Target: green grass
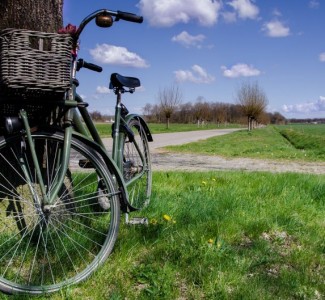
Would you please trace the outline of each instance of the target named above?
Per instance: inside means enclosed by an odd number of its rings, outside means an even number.
[[[96,128],[98,132],[101,137],[111,137],[112,131],[112,124],[110,123],[103,123],[97,122],[99,123],[95,123]]]
[[[172,146],[166,147],[167,150],[179,152],[202,153],[200,154],[221,155],[227,157],[244,157],[268,159],[281,159],[290,160],[313,161],[325,161],[325,139],[320,135],[311,135],[312,129],[306,133],[290,129],[286,127],[276,127],[268,126],[263,128],[254,130],[250,132],[244,130],[221,136],[215,137],[200,141],[186,144],[179,146]],[[300,145],[297,144],[299,140]]]
[[[122,224],[118,239],[113,253],[105,264],[89,280],[52,295],[51,299],[229,299],[316,299],[325,299],[325,223],[325,176],[287,173],[277,174],[262,172],[158,172],[154,172],[152,202],[148,209],[135,215],[149,216],[150,223],[148,227],[133,227]],[[205,142],[194,143],[189,146],[173,148],[179,151],[194,151],[201,153],[283,159],[324,161],[317,145],[298,150],[293,144],[293,137],[290,141],[279,132],[284,128],[267,127],[251,132],[243,131],[211,139]],[[305,145],[309,145],[311,133],[306,134],[305,126]],[[22,297],[9,297],[2,295],[1,299],[22,299]],[[320,137],[315,140],[321,140],[321,134],[314,131],[312,135]],[[50,299],[44,296],[34,299]],[[296,126],[294,130],[301,132]]]
[[[224,299],[321,299],[325,296],[324,275],[325,255],[324,207],[325,201],[325,176],[294,174],[248,173],[242,172],[205,172],[199,173],[177,172],[159,172],[154,174],[153,199],[150,207],[143,213],[151,219],[148,227],[133,227],[122,225],[114,252],[102,268],[88,280],[54,295],[50,299]]]
[[[213,124],[207,124],[203,126],[199,126],[196,124],[176,124],[174,123],[170,124],[170,128],[168,129],[167,130],[166,124],[160,123],[162,124],[153,123],[149,123],[148,125],[150,129],[153,134],[162,133],[183,132],[190,131],[207,130],[211,129],[232,128],[238,128],[241,126],[237,124],[222,124],[218,126],[219,125]]]
[[[303,125],[297,126],[290,126],[284,127],[282,126],[277,128],[283,137],[285,137],[296,149],[305,150],[310,150],[320,157],[325,158],[324,154],[325,150],[325,125]]]
[[[148,125],[150,130],[152,134],[163,133],[181,132],[186,131],[208,130],[210,129],[233,128],[237,128],[241,126],[237,124],[229,124],[225,125],[223,124],[218,126],[215,124],[209,124],[202,126],[197,127],[197,124],[173,124],[175,123],[170,124],[170,128],[168,129],[167,130],[166,124],[160,123],[162,124],[154,123],[149,123]],[[111,135],[111,129],[112,125],[108,123],[96,123],[96,128],[99,133],[101,137],[110,137]]]
[[[324,137],[325,135],[325,124],[292,124],[288,125],[276,126],[280,131],[283,130],[289,129],[292,130],[302,133],[306,135],[310,135]]]

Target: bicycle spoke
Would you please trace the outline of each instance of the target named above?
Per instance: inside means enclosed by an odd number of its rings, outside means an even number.
[[[115,188],[115,184],[109,172],[98,154],[79,142],[73,143],[73,149],[69,162],[73,166],[67,170],[67,175],[52,204],[42,203],[43,197],[31,154],[25,148],[22,154],[20,148],[20,139],[18,138],[7,145],[5,140],[0,140],[0,160],[5,167],[0,170],[0,201],[1,205],[0,216],[2,223],[0,230],[0,288],[10,285],[13,289],[23,292],[41,293],[45,290],[53,291],[72,283],[77,282],[89,276],[110,253],[116,238],[119,219],[119,196],[121,192]],[[58,174],[61,168],[61,155],[63,147],[63,135],[51,135],[45,137],[41,135],[34,135],[33,139],[37,153],[47,197],[51,196],[58,181]],[[101,185],[100,196],[105,197],[110,204],[110,208],[105,211],[99,207],[99,185]],[[93,169],[84,169],[78,166],[79,159],[86,159],[92,161]],[[22,171],[19,162],[23,162],[26,171]]]

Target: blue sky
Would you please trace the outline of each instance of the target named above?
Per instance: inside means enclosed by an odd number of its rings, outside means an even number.
[[[85,30],[81,38],[79,56],[90,62],[97,63],[105,69],[101,74],[82,69],[78,76],[80,83],[79,92],[90,105],[90,110],[98,110],[105,114],[111,114],[114,109],[114,96],[108,89],[110,73],[117,72],[123,75],[139,77],[142,85],[133,95],[125,94],[124,104],[132,111],[140,113],[146,103],[157,104],[159,91],[177,82],[182,93],[183,103],[196,101],[200,97],[209,102],[235,103],[237,90],[245,82],[257,82],[266,94],[269,102],[267,110],[271,112],[278,111],[288,118],[302,118],[325,117],[325,1],[317,0],[227,0],[220,1],[204,0],[103,0],[91,1],[65,0],[64,9],[64,23],[78,25],[83,18],[95,10],[103,8],[132,12],[143,16],[145,21],[141,24],[122,21],[117,22],[110,28],[98,28],[93,21]]]

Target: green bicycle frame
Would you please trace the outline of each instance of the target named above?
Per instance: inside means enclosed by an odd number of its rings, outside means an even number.
[[[29,126],[27,114],[24,110],[21,110],[20,113],[24,126],[27,138],[27,142],[30,149],[33,162],[35,167],[36,173],[36,177],[38,181],[44,201],[44,205],[49,205],[53,204],[59,192],[61,186],[64,181],[68,167],[70,152],[71,149],[72,127],[67,121],[67,124],[64,131],[64,141],[63,150],[60,154],[58,159],[61,163],[60,167],[58,171],[58,175],[55,180],[51,188],[51,193],[49,194],[47,193],[45,184],[44,184],[41,172],[41,170],[31,133],[31,130]],[[31,185],[31,179],[29,175],[28,171],[23,158],[21,158],[21,163],[22,169],[26,178],[31,192],[35,197],[33,189]],[[65,116],[65,120],[71,120],[72,116],[72,112],[69,108]],[[36,202],[40,204],[40,199],[35,199]]]
[[[121,173],[123,173],[123,150],[126,131],[120,129],[123,127],[127,127],[128,120],[131,118],[138,117],[135,115],[131,115],[124,119],[123,120],[121,110],[122,110],[121,101],[121,94],[120,91],[117,95],[117,98],[115,110],[115,121],[113,126],[112,139],[113,137],[112,156],[112,160],[114,161]],[[91,138],[104,149],[105,153],[107,154],[104,144],[98,133],[93,121],[90,116],[88,111],[84,105],[79,105],[78,110],[84,123],[84,125],[80,118],[75,108],[74,110],[73,121],[76,131],[82,135],[87,136],[90,134]],[[144,172],[145,171],[141,172],[125,183],[125,187],[129,185],[143,176]],[[139,150],[139,146],[134,140],[134,144],[140,155],[142,160],[145,161],[141,151]],[[75,99],[79,104],[83,103],[82,98],[77,94]]]

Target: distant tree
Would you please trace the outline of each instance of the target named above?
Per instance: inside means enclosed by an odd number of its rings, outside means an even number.
[[[92,120],[97,121],[104,121],[107,116],[105,118],[104,114],[103,116],[101,112],[97,111],[94,111],[89,113]]]
[[[191,102],[186,102],[188,103],[182,104],[180,106],[178,112],[178,122],[181,123],[192,123],[194,118],[193,115],[193,106]]]
[[[148,120],[149,120],[152,114],[153,106],[152,104],[148,103],[146,103],[146,104],[143,108],[142,110],[143,114],[147,119]]]
[[[63,0],[0,0],[0,29],[9,28],[14,28],[25,29],[48,32],[57,32],[63,25]]]
[[[253,127],[253,125],[261,114],[265,111],[268,101],[266,96],[264,92],[259,86],[257,82],[253,83],[246,82],[241,85],[237,92],[237,102],[240,106],[247,119],[248,126],[248,130],[251,130]]]
[[[286,119],[282,114],[278,112],[274,112],[274,113],[270,115],[270,120],[271,124],[284,124],[286,123]]]
[[[213,114],[215,118],[215,120],[219,127],[219,124],[227,122],[228,117],[229,113],[229,105],[228,105],[224,103],[215,103],[213,107]]]
[[[166,125],[168,129],[169,127],[170,119],[173,113],[176,109],[181,103],[182,99],[182,94],[179,88],[179,86],[174,84],[169,87],[164,88],[164,89],[159,91],[158,98],[161,109],[162,112],[166,119]]]
[[[198,127],[201,123],[210,119],[210,107],[209,103],[206,102],[202,96],[199,96],[196,101],[195,106],[194,104],[193,110]]]

